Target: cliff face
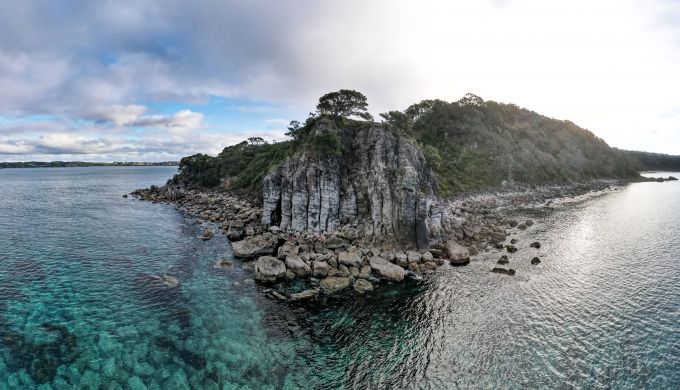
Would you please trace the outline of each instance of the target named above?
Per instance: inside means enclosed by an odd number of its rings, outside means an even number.
[[[287,159],[279,166],[268,173],[263,182],[263,225],[278,225],[281,229],[298,232],[305,231],[324,233],[338,231],[342,237],[353,238],[389,237],[402,244],[410,243],[420,249],[427,248],[430,242],[442,236],[443,208],[436,196],[438,185],[421,152],[415,145],[375,124],[357,128],[338,128],[333,125],[321,124],[312,129],[317,134],[332,132],[338,135],[342,143],[342,155],[335,157],[318,158],[312,150],[302,150]]]

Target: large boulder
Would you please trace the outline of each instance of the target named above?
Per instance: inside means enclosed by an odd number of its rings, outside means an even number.
[[[460,265],[469,263],[470,254],[468,248],[458,243],[454,240],[447,240],[446,247],[450,261],[451,265]]]
[[[286,265],[281,261],[271,256],[262,256],[257,261],[255,265],[255,279],[263,283],[274,283],[279,279],[284,277],[286,273]]]
[[[370,264],[371,268],[384,278],[393,281],[403,281],[405,272],[403,268],[388,261],[382,258],[377,256],[373,256],[370,260]]]
[[[310,266],[305,263],[300,257],[295,255],[289,254],[286,258],[285,263],[286,267],[296,275],[299,276],[306,276],[310,274],[312,270],[311,270]]]
[[[247,237],[241,241],[233,242],[232,247],[235,256],[242,258],[252,258],[260,256],[270,255],[274,253],[278,241],[277,236],[270,233],[264,233],[264,234]]]
[[[328,277],[320,281],[320,285],[323,290],[327,293],[335,293],[343,289],[347,288],[350,284],[350,278],[346,277]]]
[[[361,250],[357,248],[351,248],[347,251],[343,251],[338,254],[338,262],[348,267],[353,266],[359,268],[361,267],[363,261],[362,256]]]
[[[328,274],[331,268],[327,262],[323,261],[314,261],[312,264],[313,272],[313,276],[316,277],[326,277]]]

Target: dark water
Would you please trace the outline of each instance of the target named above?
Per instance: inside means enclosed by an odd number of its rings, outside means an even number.
[[[163,183],[175,170],[167,167],[92,168],[0,170],[0,388],[108,388],[113,389],[260,388],[680,388],[680,183],[638,183],[597,198],[527,215],[539,223],[517,236],[520,250],[510,256],[514,277],[489,273],[500,253],[484,253],[463,268],[444,267],[422,282],[412,282],[396,287],[380,286],[372,297],[339,299],[334,305],[310,309],[292,307],[265,299],[240,265],[224,270],[213,269],[215,260],[232,257],[228,243],[221,235],[205,243],[196,238],[203,229],[172,207],[120,197],[136,188]],[[163,274],[176,276],[182,283],[174,290],[157,279]],[[543,263],[533,267],[528,261],[538,253]],[[539,251],[528,246],[534,239],[543,243]]]

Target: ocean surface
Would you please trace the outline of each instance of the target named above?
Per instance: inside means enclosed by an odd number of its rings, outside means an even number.
[[[155,204],[121,196],[135,189],[165,182],[176,170],[171,167],[98,167],[92,168],[0,169],[0,389],[98,389],[154,389],[405,388],[440,389],[469,388],[504,389],[525,388],[680,389],[680,182],[636,183],[581,202],[517,215],[535,220],[536,225],[517,235],[519,252],[509,255],[515,277],[489,273],[500,255],[497,251],[480,254],[466,267],[442,267],[429,277],[395,286],[381,285],[371,297],[347,298],[310,308],[292,306],[267,299],[238,260],[229,269],[214,269],[215,260],[233,258],[228,240],[220,235],[205,242],[197,238],[204,228],[170,205]],[[158,277],[171,274],[181,282],[176,289],[166,287]],[[542,242],[541,250],[528,247],[533,240]],[[540,256],[542,263],[530,266],[532,256]]]

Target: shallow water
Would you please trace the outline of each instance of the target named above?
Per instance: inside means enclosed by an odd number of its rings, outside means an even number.
[[[219,235],[206,243],[196,238],[203,229],[173,207],[120,197],[136,188],[163,183],[175,170],[167,167],[98,167],[94,168],[0,169],[0,388],[177,388],[679,388],[680,372],[680,183],[636,183],[590,200],[522,216],[539,222],[517,236],[519,251],[508,256],[517,273],[514,277],[489,273],[500,253],[482,253],[466,267],[443,267],[423,281],[380,287],[372,297],[341,299],[331,305],[314,308],[294,307],[267,300],[237,260],[233,269],[213,269],[215,260],[232,257],[227,239]],[[164,274],[175,276],[182,282],[177,290],[165,286],[157,277]],[[532,267],[528,261],[538,254],[543,263]],[[535,239],[543,243],[540,251],[528,246]]]

